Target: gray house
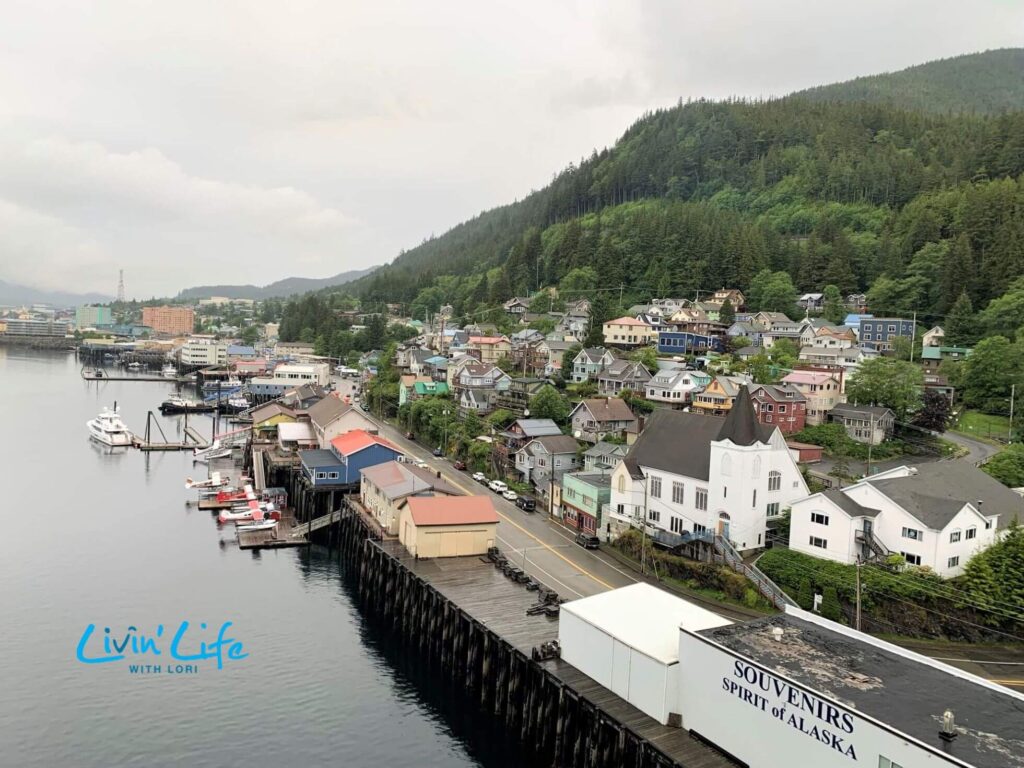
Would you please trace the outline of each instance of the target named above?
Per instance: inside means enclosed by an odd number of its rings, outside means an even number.
[[[895,415],[893,411],[887,408],[878,406],[860,406],[847,403],[841,403],[834,406],[828,414],[828,422],[842,424],[851,438],[858,442],[877,445],[884,441],[892,433],[895,423]]]
[[[592,347],[581,350],[574,360],[571,381],[575,383],[582,383],[594,378],[615,360],[610,351],[603,347]]]
[[[651,379],[651,372],[641,363],[624,359],[617,359],[597,375],[599,393],[602,395],[615,396],[621,391],[625,389],[643,393],[646,385]]]
[[[525,444],[516,454],[516,469],[521,473],[523,482],[533,482],[537,487],[550,481],[552,473],[561,473],[578,468],[579,464],[577,453],[579,445],[573,437],[566,435],[552,435],[533,439]]]
[[[570,417],[574,436],[591,443],[596,443],[609,436],[625,436],[626,431],[637,427],[637,419],[625,401],[618,398],[593,398],[581,401],[571,412]]]

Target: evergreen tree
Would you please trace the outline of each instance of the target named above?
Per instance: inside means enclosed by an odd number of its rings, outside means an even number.
[[[954,305],[962,294],[970,294],[976,289],[977,281],[977,268],[969,239],[966,234],[961,234],[947,251],[945,263],[941,275],[941,300],[935,309],[940,313],[948,312]]]
[[[833,586],[827,586],[822,593],[822,600],[820,608],[820,612],[823,617],[836,622],[842,621],[843,616],[836,588]]]
[[[846,308],[844,304],[843,296],[837,286],[831,284],[826,286],[823,292],[823,317],[831,323],[837,325],[842,323],[846,315]]]
[[[947,314],[943,327],[945,344],[951,346],[963,346],[970,347],[976,342],[978,333],[977,319],[973,311],[972,303],[966,291],[962,291]]]
[[[570,409],[568,401],[552,385],[546,385],[529,400],[530,418],[548,418],[563,424],[567,419]]]
[[[731,301],[727,298],[720,307],[719,314],[719,322],[727,327],[732,325],[735,320],[735,311]]]
[[[808,578],[803,578],[800,582],[796,599],[799,606],[806,610],[813,610],[814,591],[811,582]]]

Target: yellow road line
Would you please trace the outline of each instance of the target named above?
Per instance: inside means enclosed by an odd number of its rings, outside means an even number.
[[[1013,680],[989,679],[989,681],[999,684],[1011,686],[1024,686],[1024,679],[1018,680]]]

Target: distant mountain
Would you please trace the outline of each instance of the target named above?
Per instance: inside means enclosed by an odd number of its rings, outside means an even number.
[[[89,303],[107,303],[114,300],[113,296],[96,293],[86,293],[82,294],[59,291],[48,291],[11,283],[0,280],[0,305],[47,304],[59,307],[71,307]]]
[[[377,268],[376,266],[361,270],[352,270],[340,273],[332,277],[318,279],[312,278],[290,277],[261,287],[253,285],[213,285],[193,287],[184,290],[179,294],[178,299],[192,299],[219,296],[238,299],[263,299],[275,297],[284,297],[349,283],[369,274]]]
[[[815,87],[793,94],[796,98],[829,102],[833,101],[882,103],[906,109],[941,113],[954,112],[997,113],[1004,111],[1024,109],[1024,48],[994,50],[933,61],[895,72],[861,77],[845,82]]]

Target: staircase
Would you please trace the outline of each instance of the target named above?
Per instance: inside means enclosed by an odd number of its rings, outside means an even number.
[[[856,533],[856,541],[872,553],[865,559],[885,562],[892,553],[871,531],[858,530]]]
[[[797,606],[796,602],[792,599],[754,564],[746,564],[730,542],[720,535],[714,534],[711,542],[714,549],[714,560],[723,563],[752,582],[756,587],[761,595],[771,602],[777,609],[784,610],[787,605]]]

